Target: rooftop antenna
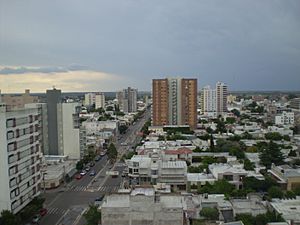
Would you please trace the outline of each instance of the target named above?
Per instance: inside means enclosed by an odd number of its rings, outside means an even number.
[[[53,86],[53,90],[56,90],[56,88],[54,84]]]

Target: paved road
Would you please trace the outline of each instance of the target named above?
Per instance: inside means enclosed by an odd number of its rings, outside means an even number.
[[[125,169],[125,165],[118,161],[112,166],[107,162],[107,158],[106,156],[97,162],[93,168],[97,174],[95,177],[91,177],[87,174],[81,180],[74,180],[65,187],[62,187],[56,190],[50,190],[45,193],[46,200],[45,205],[48,210],[48,214],[41,219],[40,225],[84,225],[85,223],[84,219],[82,216],[87,209],[89,204],[93,204],[94,200],[99,196],[118,191],[122,184],[122,177],[113,178],[109,176],[106,176],[106,171],[113,170],[119,171],[121,173]],[[136,135],[141,129],[144,124],[150,117],[150,110],[147,110],[142,118],[129,128],[127,132],[119,137],[116,146],[120,157],[125,153],[130,150],[142,139]],[[126,146],[120,144],[126,142]]]

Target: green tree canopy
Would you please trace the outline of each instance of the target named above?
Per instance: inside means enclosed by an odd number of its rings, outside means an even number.
[[[261,164],[262,164],[268,168],[268,170],[273,162],[275,165],[279,165],[283,163],[284,157],[280,150],[279,145],[278,145],[272,141],[270,141],[266,148],[262,149],[259,156]]]
[[[98,225],[101,219],[101,212],[99,212],[97,206],[90,205],[89,208],[89,209],[84,215],[85,220],[86,218],[87,224],[88,225]]]
[[[213,208],[205,207],[200,211],[200,216],[202,216],[206,218],[206,219],[213,220],[218,220],[219,218],[219,212],[217,208]]]

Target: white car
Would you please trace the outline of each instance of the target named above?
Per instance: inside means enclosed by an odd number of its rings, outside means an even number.
[[[82,176],[86,175],[87,172],[84,170],[82,170],[80,174]]]

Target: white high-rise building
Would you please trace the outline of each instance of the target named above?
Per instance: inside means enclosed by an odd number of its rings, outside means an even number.
[[[86,93],[85,96],[85,106],[93,106],[91,105],[95,104],[96,98],[96,94],[94,93]]]
[[[95,107],[96,109],[101,108],[105,108],[105,97],[104,93],[96,93],[95,98]]]
[[[227,112],[227,103],[228,89],[226,84],[219,82],[217,82],[216,87],[216,98],[217,102],[216,103],[217,115],[222,115]]]
[[[0,176],[1,180],[0,185],[0,211],[7,210],[17,213],[25,207],[32,199],[40,194],[40,189],[42,177],[40,165],[41,165],[40,132],[39,119],[40,115],[37,108],[26,108],[10,111],[6,111],[6,105],[0,101]]]
[[[216,95],[216,90],[210,88],[212,87],[209,86],[207,86],[203,88],[201,94],[201,109],[203,114],[208,116],[215,117],[217,113],[217,109],[216,106],[217,102]]]

